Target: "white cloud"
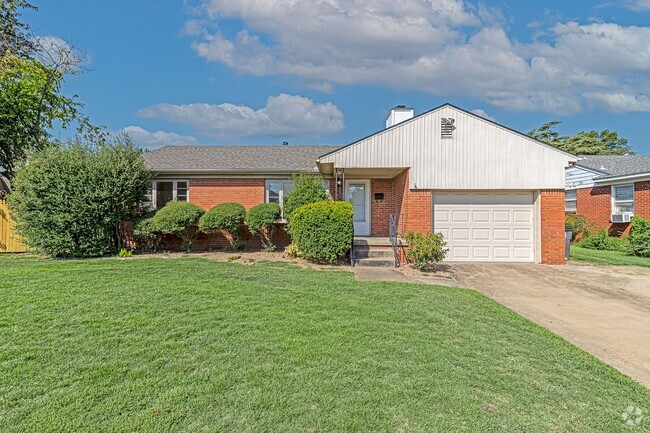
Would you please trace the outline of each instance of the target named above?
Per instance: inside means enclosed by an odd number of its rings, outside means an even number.
[[[56,36],[50,35],[36,37],[35,41],[37,49],[37,55],[39,59],[46,64],[59,66],[62,62],[68,64],[73,67],[90,64],[91,59],[89,55],[72,46],[64,40]]]
[[[139,110],[137,114],[145,118],[162,118],[180,124],[189,125],[206,137],[218,140],[247,137],[272,136],[311,137],[323,136],[340,131],[344,126],[344,115],[334,104],[329,103],[317,104],[305,97],[282,94],[268,98],[265,107],[257,110],[247,106],[227,103],[217,104],[194,103],[182,105],[158,104]]]
[[[499,108],[518,111],[544,111],[556,113],[575,113],[599,103],[590,94],[608,93],[629,94],[641,102],[650,96],[650,84],[646,78],[650,72],[650,27],[626,26],[610,23],[581,24],[574,22],[559,23],[545,32],[547,42],[520,42],[507,35],[498,12],[467,5],[461,0],[335,0],[203,0],[203,34],[192,45],[198,55],[209,61],[222,63],[237,71],[259,76],[285,75],[297,77],[308,87],[331,91],[333,85],[381,84],[401,89],[422,91],[442,97],[464,97],[479,98]],[[244,28],[232,36],[215,30],[221,20],[241,20]],[[596,108],[613,109],[613,105],[604,103]]]
[[[476,108],[478,109],[471,110],[471,112],[477,115],[486,119],[494,122],[495,120],[495,118],[494,118],[489,115],[482,109]]]
[[[626,5],[630,9],[636,11],[646,11],[650,10],[650,0],[631,0],[633,1],[628,1]]]
[[[195,137],[168,132],[159,130],[154,132],[151,132],[139,126],[128,126],[117,132],[120,133],[127,133],[133,140],[133,142],[143,148],[152,149],[168,145],[190,145],[194,144],[198,141]]]

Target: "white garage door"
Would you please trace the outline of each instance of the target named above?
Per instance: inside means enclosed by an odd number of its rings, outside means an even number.
[[[490,193],[433,193],[433,231],[442,233],[448,245],[449,251],[446,261],[485,261],[534,262],[534,212],[532,192],[492,192]]]

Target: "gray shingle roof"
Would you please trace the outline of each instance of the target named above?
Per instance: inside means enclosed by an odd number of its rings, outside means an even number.
[[[584,155],[581,160],[576,165],[602,172],[602,175],[596,179],[603,179],[613,177],[646,173],[650,173],[650,156],[627,155],[623,156],[611,155]]]
[[[317,172],[316,160],[322,155],[340,148],[340,146],[290,146],[166,146],[144,154],[149,170],[156,172],[224,172],[228,173],[237,172]]]

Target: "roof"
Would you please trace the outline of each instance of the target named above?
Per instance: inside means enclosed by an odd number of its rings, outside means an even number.
[[[601,180],[618,177],[625,176],[639,175],[643,174],[650,173],[650,156],[628,155],[584,155],[575,165],[599,172],[602,175],[595,179]]]
[[[277,146],[166,146],[143,154],[148,167],[153,172],[181,172],[266,173],[318,172],[316,161],[320,155],[334,151],[341,146],[325,146],[321,145],[309,146]]]

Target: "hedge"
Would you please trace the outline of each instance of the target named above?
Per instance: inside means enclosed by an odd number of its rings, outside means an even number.
[[[318,262],[335,262],[343,257],[349,251],[353,237],[353,209],[351,204],[347,202],[340,202],[321,201],[299,207],[293,211],[289,223],[289,229],[293,242],[306,258]]]
[[[238,238],[242,234],[246,215],[246,210],[241,204],[232,202],[226,202],[218,205],[210,209],[201,219],[199,223],[200,230],[206,233],[222,231],[226,234],[229,241],[234,249],[240,249],[241,245]]]
[[[632,252],[637,256],[646,257],[650,257],[650,219],[645,220],[637,216],[633,218],[631,225],[631,231],[628,238],[630,242]]]
[[[322,176],[302,173],[294,176],[292,180],[294,187],[289,193],[284,202],[283,208],[284,212],[284,218],[290,222],[292,212],[299,207],[309,204],[328,199],[327,192],[323,185],[324,180]]]
[[[180,201],[173,201],[168,203],[162,208],[157,211],[150,222],[153,226],[153,230],[166,234],[172,234],[177,236],[182,240],[184,248],[190,252],[198,232],[198,221],[205,212],[202,208],[192,203]]]
[[[271,251],[275,250],[275,246],[273,242],[273,236],[278,226],[278,222],[280,218],[281,214],[280,206],[276,203],[264,203],[251,208],[246,215],[246,223],[251,234],[256,235],[260,238],[264,248],[267,251]]]

